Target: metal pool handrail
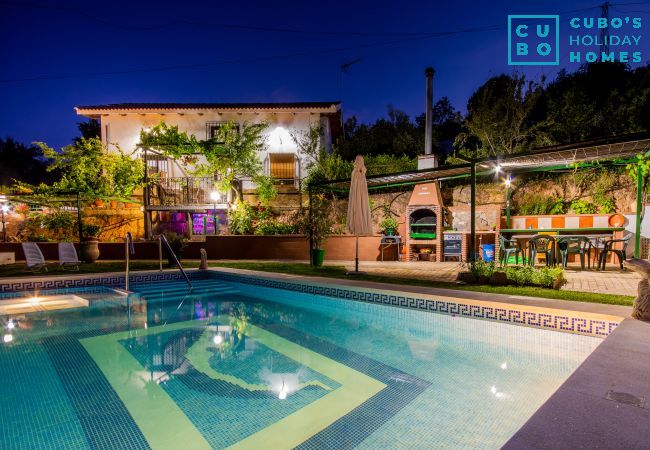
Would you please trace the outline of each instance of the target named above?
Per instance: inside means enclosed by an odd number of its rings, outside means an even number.
[[[129,269],[130,255],[133,255],[135,252],[132,235],[128,231],[125,236],[125,290],[129,292]]]
[[[159,267],[162,272],[162,246],[163,244],[176,265],[184,277],[191,290],[193,288],[192,284],[190,280],[180,262],[173,251],[166,237],[162,234],[157,236],[159,244]]]

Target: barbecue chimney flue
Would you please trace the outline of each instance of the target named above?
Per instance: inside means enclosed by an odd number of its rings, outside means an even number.
[[[425,155],[432,155],[432,118],[433,96],[433,82],[434,70],[431,66],[425,69],[426,85],[426,94],[425,117]]]
[[[433,98],[433,83],[434,69],[430,67],[425,69],[426,85],[425,125],[425,144],[424,155],[420,155],[418,158],[418,169],[421,170],[434,168],[438,166],[437,155],[434,155],[432,151],[432,120]]]

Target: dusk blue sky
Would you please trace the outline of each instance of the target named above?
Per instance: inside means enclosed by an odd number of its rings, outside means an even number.
[[[507,65],[507,14],[561,14],[561,66],[574,71],[579,65],[568,63],[568,19],[573,16],[599,17],[598,1],[527,1],[381,2],[377,1],[317,2],[294,1],[276,2],[156,1],[56,2],[52,0],[0,1],[0,46],[3,64],[0,73],[0,134],[26,143],[41,140],[57,148],[67,144],[77,135],[74,105],[134,102],[242,102],[342,100],[345,117],[353,115],[366,122],[385,116],[389,104],[413,116],[424,112],[424,67],[435,67],[435,99],[447,96],[463,112],[470,94],[491,76],[523,69]],[[642,17],[641,31],[626,27],[616,33],[641,35],[642,64],[647,64],[650,48],[646,28],[650,31],[650,2],[613,2],[609,16]],[[25,81],[12,80],[186,65],[205,64],[321,51],[317,54],[172,70]],[[522,71],[536,80],[543,74],[552,79],[558,71],[558,66],[530,67]],[[429,38],[405,33],[436,33],[492,26],[491,30]],[[219,27],[215,24],[285,29],[325,33],[315,34]],[[364,59],[344,75],[343,93],[340,84],[340,64],[360,57]],[[161,26],[176,20],[202,23]],[[366,45],[409,39],[381,46]],[[339,32],[354,33],[347,35],[328,34]]]

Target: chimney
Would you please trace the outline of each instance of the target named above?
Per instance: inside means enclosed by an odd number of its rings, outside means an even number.
[[[434,70],[431,66],[425,69],[426,85],[425,123],[425,143],[424,156],[420,156],[418,159],[418,169],[425,169],[437,167],[437,156],[432,154],[432,119],[433,97],[433,82]]]

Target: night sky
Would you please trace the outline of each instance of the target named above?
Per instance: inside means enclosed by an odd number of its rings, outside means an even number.
[[[462,112],[471,93],[491,76],[516,70],[507,64],[507,14],[560,14],[564,24],[569,16],[600,16],[599,1],[447,1],[410,2],[348,1],[344,2],[268,1],[108,1],[104,2],[36,0],[30,1],[0,1],[0,47],[2,58],[0,77],[0,137],[11,136],[25,143],[42,140],[55,147],[66,146],[77,133],[74,105],[132,102],[199,102],[314,101],[343,99],[344,116],[356,115],[361,121],[372,121],[385,115],[389,104],[414,116],[424,111],[424,67],[435,66],[435,97],[447,96]],[[613,3],[609,15],[642,17],[650,31],[650,2]],[[56,79],[57,76],[181,66],[207,65],[182,69]],[[559,67],[531,67],[523,72],[537,79],[543,74],[553,78]],[[647,63],[650,49],[645,23],[638,33],[642,35],[643,64]],[[340,64],[363,57],[345,76],[341,92]],[[479,31],[423,38],[422,33],[438,33],[479,28]],[[567,63],[563,46],[563,66],[574,71],[579,65]],[[561,39],[570,31],[563,24]],[[6,82],[41,77],[50,79]],[[214,65],[228,60],[239,63]]]

